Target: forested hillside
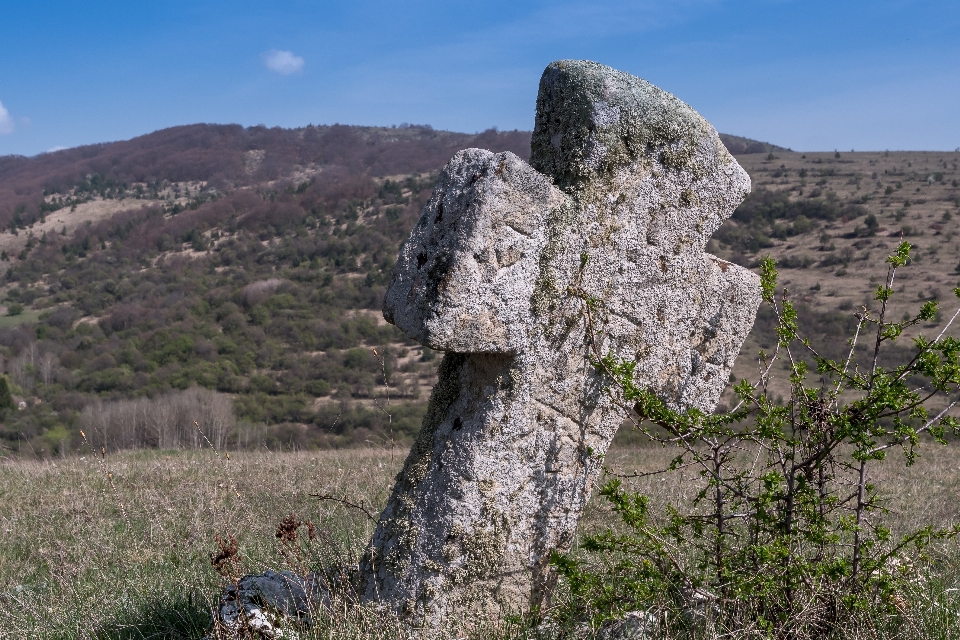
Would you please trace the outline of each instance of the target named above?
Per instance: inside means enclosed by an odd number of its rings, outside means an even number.
[[[372,438],[407,437],[417,429],[434,372],[434,354],[407,342],[378,313],[384,289],[398,249],[432,190],[437,171],[458,149],[477,146],[528,154],[529,133],[489,131],[476,135],[434,131],[428,127],[381,128],[319,127],[291,130],[198,125],[163,131],[128,142],[82,148],[31,158],[0,158],[0,212],[8,230],[0,235],[6,317],[0,319],[0,349],[21,410],[7,411],[0,432],[3,449],[48,453],[80,446],[78,430],[84,426],[97,443],[129,442],[127,426],[110,421],[112,401],[147,396],[178,404],[177,390],[198,386],[231,396],[238,424],[231,428],[237,442],[285,446],[341,444]],[[159,434],[142,430],[141,444],[162,444]]]
[[[450,133],[423,127],[374,128],[334,126],[291,130],[193,124],[127,141],[79,148],[29,158],[0,156],[0,366],[10,382],[12,397],[0,388],[0,455],[48,455],[84,447],[81,428],[93,447],[197,445],[196,420],[212,441],[232,446],[313,447],[408,439],[416,432],[435,373],[437,355],[406,339],[380,317],[381,298],[397,252],[433,188],[438,169],[459,149],[476,146],[528,156],[530,132]],[[801,315],[832,348],[841,348],[855,308],[868,303],[882,272],[882,260],[902,235],[920,244],[919,263],[904,273],[917,286],[912,301],[948,295],[960,271],[956,236],[958,154],[801,154],[743,138],[723,136],[754,180],[754,192],[710,242],[711,251],[749,267],[767,252],[780,259],[785,283],[800,297]],[[771,342],[770,325],[762,316],[735,370],[735,377],[751,376],[756,349]]]
[[[430,126],[407,125],[393,128],[341,126],[312,126],[296,129],[197,124],[170,128],[126,141],[84,146],[31,157],[0,155],[0,227],[28,225],[50,210],[51,204],[44,196],[55,194],[78,201],[97,196],[113,198],[157,193],[163,183],[204,182],[208,188],[222,190],[279,179],[309,167],[334,167],[374,177],[434,171],[443,165],[456,150],[472,146],[512,151],[525,158],[529,152],[529,132],[498,132],[494,129],[475,135],[433,130]]]

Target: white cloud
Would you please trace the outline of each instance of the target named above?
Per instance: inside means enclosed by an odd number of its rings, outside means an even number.
[[[14,129],[14,121],[5,107],[0,102],[0,135],[13,133]]]
[[[261,57],[266,67],[270,70],[281,75],[289,75],[301,71],[304,65],[304,58],[294,55],[291,51],[273,50],[262,53]]]
[[[53,153],[58,151],[67,149],[69,147],[61,146],[55,146],[46,151],[46,153]]]

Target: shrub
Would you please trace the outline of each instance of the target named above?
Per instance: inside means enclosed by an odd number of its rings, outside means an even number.
[[[319,397],[330,395],[331,389],[329,382],[325,380],[310,380],[304,384],[304,391],[311,395]]]
[[[8,379],[5,375],[0,375],[0,412],[4,412],[14,408],[14,402]]]
[[[747,196],[731,217],[721,227],[714,236],[716,240],[738,251],[752,253],[772,245],[771,238],[785,239],[789,237],[804,234],[814,229],[819,221],[829,222],[843,218],[853,219],[863,216],[866,210],[855,204],[840,204],[832,192],[828,192],[827,197],[822,199],[820,189],[814,189],[807,199],[792,200],[788,191],[772,191],[761,188]]]
[[[666,600],[676,605],[664,612],[673,625],[688,625],[697,610],[724,628],[751,626],[769,637],[820,637],[841,630],[863,612],[881,610],[896,616],[895,601],[910,579],[910,570],[931,542],[955,536],[960,530],[923,526],[897,537],[886,522],[881,496],[870,475],[890,452],[901,449],[906,465],[914,463],[922,436],[945,445],[947,434],[960,432],[960,421],[948,414],[960,388],[960,340],[946,335],[949,324],[933,339],[915,337],[912,358],[886,367],[882,355],[908,328],[933,320],[939,310],[936,300],[925,301],[916,315],[895,323],[886,318],[896,273],[910,258],[910,245],[904,241],[889,259],[887,278],[873,296],[879,308],[859,311],[849,353],[835,360],[822,355],[800,334],[797,311],[785,293],[778,297],[774,262],[768,258],[761,263],[763,300],[776,319],[777,344],[772,354],[761,353],[762,375],[756,385],[742,380],[734,389],[740,403],[730,411],[708,415],[698,410],[678,411],[635,382],[634,361],[599,351],[600,338],[593,343],[594,365],[607,377],[610,400],[636,412],[636,427],[651,441],[676,449],[677,455],[665,473],[688,467],[699,471],[699,486],[692,503],[678,505],[659,518],[653,516],[647,497],[627,491],[617,477],[606,482],[601,491],[623,526],[584,538],[585,557],[553,555],[552,563],[567,580],[572,597],[565,613],[572,619],[589,615],[596,621]],[[773,365],[783,358],[790,372],[791,396],[784,402],[770,394],[767,384]]]

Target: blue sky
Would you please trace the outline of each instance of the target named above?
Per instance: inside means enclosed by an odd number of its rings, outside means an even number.
[[[333,123],[387,125],[408,122],[473,133],[490,127],[531,129],[538,78],[547,63],[560,58],[588,58],[637,74],[685,100],[722,131],[773,142],[799,150],[956,149],[960,141],[960,1],[687,0],[677,1],[427,1],[357,0],[341,2],[217,0],[202,2],[137,0],[80,2],[7,0],[0,10],[0,154],[34,154],[61,147],[129,138],[169,126],[199,122],[296,126]]]

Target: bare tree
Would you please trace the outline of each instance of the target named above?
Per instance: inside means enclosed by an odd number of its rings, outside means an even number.
[[[53,382],[56,369],[59,364],[57,356],[48,350],[41,358],[39,369],[41,375],[41,379],[45,385],[49,385]]]
[[[92,443],[97,447],[107,447],[114,450],[119,449],[154,447],[165,449],[187,446],[198,448],[207,440],[218,448],[224,448],[235,427],[232,400],[229,396],[213,391],[195,387],[182,391],[177,391],[150,399],[123,400],[108,402],[97,401],[85,407],[80,416],[80,425],[91,437]]]

